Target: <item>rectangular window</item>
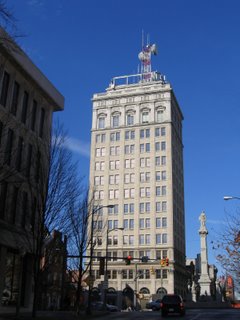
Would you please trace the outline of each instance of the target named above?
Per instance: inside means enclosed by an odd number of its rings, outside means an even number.
[[[145,205],[145,210],[146,212],[150,212],[150,202],[146,202]]]
[[[161,172],[160,171],[156,171],[156,181],[160,181],[161,179]]]
[[[130,203],[129,206],[129,211],[130,213],[134,213],[134,203]]]
[[[162,171],[162,178],[161,176],[162,180],[166,180],[166,171]]]
[[[156,196],[160,196],[161,194],[161,188],[162,187],[158,186],[156,188]]]
[[[156,166],[160,166],[160,157],[159,156],[155,158],[155,164]]]
[[[124,229],[128,229],[128,219],[124,219],[123,222],[123,227]]]
[[[144,243],[144,235],[139,235],[139,245],[143,245]]]
[[[44,128],[45,116],[45,109],[41,108],[40,121],[39,131],[39,135],[42,139],[43,135]]]
[[[150,227],[150,218],[146,218],[145,221],[145,226],[148,230]]]
[[[144,211],[144,203],[140,203],[140,213],[143,213]]]
[[[19,171],[21,171],[22,157],[23,148],[24,142],[23,144],[23,139],[24,138],[20,137],[19,136],[17,149],[16,162],[16,167],[17,171],[21,172]]]
[[[161,202],[156,202],[156,212],[161,212]]]
[[[146,234],[145,237],[145,244],[150,244],[150,234]]]
[[[17,109],[18,103],[19,94],[19,90],[20,86],[19,85],[15,80],[14,84],[13,93],[11,107],[11,113],[16,116]]]
[[[26,192],[23,192],[22,195],[22,204],[21,209],[22,207],[21,216],[21,224],[22,228],[25,228],[26,224],[26,220],[28,209],[28,196]]]
[[[168,218],[164,217],[162,219],[162,226],[163,228],[167,227],[167,219]]]
[[[12,189],[11,207],[11,208],[9,220],[10,223],[14,224],[16,219],[16,217],[17,201],[19,188],[15,186],[13,186]]]
[[[159,137],[160,135],[160,128],[155,128],[155,137]]]
[[[129,222],[129,229],[134,229],[134,219],[130,219]]]
[[[148,138],[150,137],[150,129],[146,129],[145,132],[145,137]]]
[[[7,192],[8,185],[6,181],[1,181],[0,186],[0,219],[4,219],[6,206]]]
[[[161,159],[161,163],[162,165],[166,165],[166,156],[162,156]]]
[[[156,234],[156,244],[161,244],[161,234]]]
[[[32,109],[31,122],[31,130],[34,131],[35,129],[36,118],[37,110],[37,103],[34,99],[33,101]]]
[[[150,143],[146,143],[145,147],[145,151],[148,152],[150,152]]]
[[[29,177],[30,175],[31,168],[32,154],[32,149],[33,149],[31,144],[29,144],[28,147],[28,151],[26,165],[26,176]]]
[[[166,142],[164,141],[162,142],[161,143],[161,150],[164,151],[166,150]]]
[[[140,132],[140,138],[144,138],[144,129],[141,129]]]
[[[156,228],[161,228],[161,218],[156,218]]]
[[[155,145],[155,151],[160,151],[160,142],[156,142]]]
[[[150,187],[146,187],[145,190],[146,197],[150,197]]]
[[[166,134],[166,129],[167,128],[163,127],[161,129],[161,136],[165,136]]]
[[[0,104],[4,106],[5,107],[6,105],[8,93],[9,85],[10,75],[5,71],[4,73],[2,85],[1,95],[0,100]]]
[[[12,153],[13,139],[14,135],[13,130],[9,129],[8,128],[7,143],[5,149],[4,160],[5,164],[10,165],[11,161]]]
[[[27,115],[28,102],[29,96],[27,92],[25,90],[24,92],[22,106],[21,120],[25,125],[26,121]]]
[[[165,196],[167,192],[166,186],[162,186],[162,196]]]
[[[162,203],[162,210],[163,212],[167,211],[167,203],[168,202],[164,201]]]
[[[145,219],[141,218],[139,220],[139,227],[140,229],[144,229],[144,220]]]
[[[162,242],[163,244],[167,244],[167,234],[162,234]]]
[[[130,245],[134,245],[134,237],[135,236],[131,235],[129,237],[129,243]]]

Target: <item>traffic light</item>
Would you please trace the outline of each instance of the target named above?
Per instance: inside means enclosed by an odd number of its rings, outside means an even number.
[[[125,263],[126,265],[130,265],[131,264],[132,256],[130,256],[130,255],[125,258]]]
[[[143,263],[147,263],[149,258],[147,257],[149,256],[142,256],[141,260]]]
[[[165,265],[168,266],[169,266],[169,259],[167,257],[165,260]]]
[[[160,262],[161,267],[167,266],[166,265],[166,259],[161,259]]]
[[[100,275],[104,275],[105,263],[105,258],[104,257],[100,257],[99,269],[99,273]]]

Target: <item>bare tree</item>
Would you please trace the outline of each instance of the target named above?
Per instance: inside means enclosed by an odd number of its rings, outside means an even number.
[[[77,165],[73,160],[71,152],[66,148],[67,136],[62,127],[58,125],[54,127],[50,144],[44,144],[41,140],[33,146],[32,154],[33,154],[32,160],[35,165],[27,179],[27,188],[30,195],[31,203],[28,216],[26,218],[26,231],[23,237],[27,250],[33,257],[34,296],[33,301],[32,317],[36,316],[39,298],[39,288],[41,271],[40,264],[44,248],[45,240],[55,229],[62,231],[66,230],[65,211],[67,211],[80,195],[80,191],[79,187],[82,182],[78,178]]]
[[[98,240],[98,235],[102,231],[97,229],[97,223],[100,219],[101,215],[98,210],[100,207],[94,198],[94,192],[89,192],[89,190],[83,190],[82,196],[80,200],[73,205],[75,206],[70,206],[68,211],[66,219],[67,223],[68,249],[68,254],[69,258],[68,267],[69,270],[73,276],[77,284],[75,300],[75,310],[78,312],[81,306],[80,301],[83,291],[82,283],[85,278],[86,280],[86,274],[93,259],[91,255],[88,258],[86,264],[86,255],[87,251],[91,246],[93,250]],[[92,236],[89,235],[92,231]],[[89,279],[90,282],[93,279]]]
[[[231,275],[235,279],[239,279],[240,273],[240,218],[239,213],[235,215],[228,215],[226,222],[226,225],[222,232],[219,236],[217,240],[213,245],[213,249],[217,250],[217,259],[227,274]]]

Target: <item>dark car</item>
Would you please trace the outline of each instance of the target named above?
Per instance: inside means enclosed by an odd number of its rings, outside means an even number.
[[[162,317],[169,315],[167,314],[170,313],[177,313],[184,317],[185,313],[185,308],[183,300],[181,296],[176,294],[167,294],[162,298],[161,305],[161,311]]]
[[[146,306],[147,309],[152,309],[154,311],[160,310],[161,306],[161,299],[158,299],[147,303]]]

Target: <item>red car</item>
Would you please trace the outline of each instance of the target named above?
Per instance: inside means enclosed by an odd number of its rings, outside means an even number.
[[[161,303],[161,311],[162,317],[169,315],[167,314],[170,313],[177,313],[184,317],[185,313],[185,308],[182,297],[180,295],[174,294],[168,294],[164,296],[163,297]]]

